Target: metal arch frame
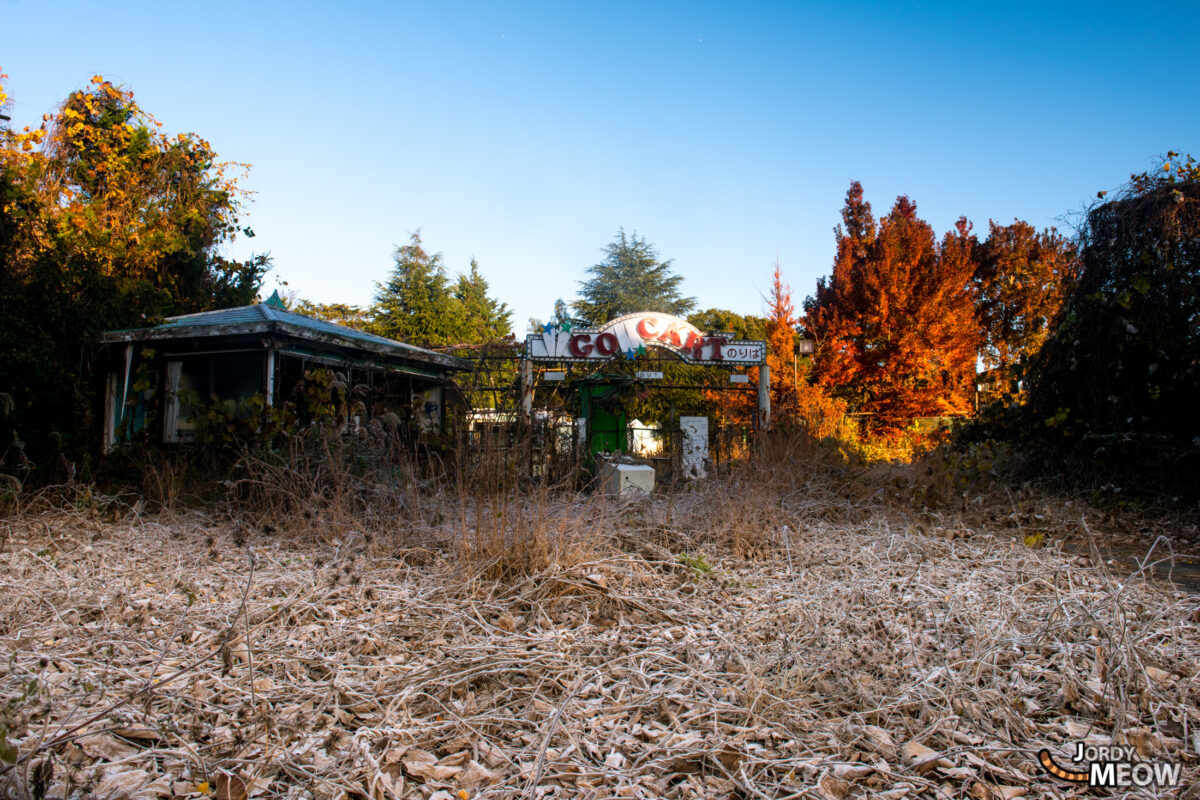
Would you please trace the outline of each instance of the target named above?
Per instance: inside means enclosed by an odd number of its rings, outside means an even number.
[[[534,390],[538,384],[534,380],[534,364],[543,365],[545,369],[557,366],[569,373],[572,366],[582,363],[590,363],[599,366],[616,359],[603,360],[595,359],[539,359],[535,360],[525,356],[520,359],[519,379],[520,383],[521,413],[527,420],[532,418]],[[770,367],[765,363],[754,365],[734,362],[696,363],[687,361],[668,348],[658,348],[676,357],[672,359],[690,366],[707,367],[736,367],[757,366],[759,374],[758,387],[758,404],[755,425],[759,430],[769,430],[771,426],[770,391]],[[639,384],[651,389],[696,389],[708,391],[749,391],[749,385],[743,388],[730,385],[714,386],[699,384],[664,384],[656,381],[638,380],[631,376],[628,384]],[[667,362],[668,358],[660,357],[653,361]],[[574,380],[587,380],[583,377]]]

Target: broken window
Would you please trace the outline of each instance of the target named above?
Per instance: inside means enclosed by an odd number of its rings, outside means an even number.
[[[166,441],[189,441],[195,438],[201,411],[221,404],[234,417],[247,418],[256,414],[257,410],[249,400],[262,392],[264,353],[260,351],[217,354],[184,358],[167,364],[168,403],[167,428],[164,432]]]

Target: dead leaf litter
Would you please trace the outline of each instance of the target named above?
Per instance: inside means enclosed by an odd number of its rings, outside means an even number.
[[[457,555],[452,521],[416,547],[406,538],[256,536],[239,549],[230,528],[196,513],[107,524],[66,514],[9,523],[13,533],[0,560],[0,638],[6,663],[0,681],[8,758],[0,781],[54,798],[451,798],[957,798],[1070,797],[1076,790],[1043,774],[1034,754],[1048,746],[1065,764],[1072,742],[1129,744],[1144,758],[1182,761],[1184,787],[1200,782],[1200,603],[1141,580],[1122,582],[1067,554],[981,529],[954,538],[876,516],[846,524],[792,518],[779,548],[742,556],[686,532],[703,526],[682,501],[655,499],[640,510],[638,528],[518,579],[489,581]],[[1174,790],[1149,788],[1140,796],[1169,796]]]

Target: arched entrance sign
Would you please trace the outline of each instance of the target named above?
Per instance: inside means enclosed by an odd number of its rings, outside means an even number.
[[[569,323],[543,326],[541,331],[527,335],[524,361],[521,372],[522,410],[527,417],[532,414],[533,392],[533,362],[577,363],[602,362],[618,359],[633,360],[653,347],[670,351],[689,364],[731,367],[757,366],[759,370],[757,427],[765,429],[770,427],[770,378],[766,358],[766,341],[738,341],[726,332],[704,333],[684,319],[664,313],[640,312],[619,317],[598,328],[573,326]]]
[[[766,343],[762,341],[740,341],[732,339],[729,333],[704,333],[682,318],[662,313],[643,312],[619,317],[598,328],[572,327],[569,322],[558,325],[544,325],[541,332],[529,334],[526,341],[526,358],[533,361],[576,362],[603,361],[621,358],[630,360],[647,352],[649,347],[657,347],[674,353],[687,363],[695,364],[737,366],[762,365],[766,363]]]

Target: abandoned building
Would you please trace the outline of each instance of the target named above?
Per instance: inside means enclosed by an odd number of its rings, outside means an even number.
[[[100,339],[106,364],[104,450],[139,436],[144,440],[169,444],[195,441],[206,414],[216,408],[229,417],[252,421],[272,409],[286,410],[302,424],[315,408],[341,419],[346,430],[352,430],[369,418],[388,413],[413,432],[439,431],[444,423],[447,400],[454,394],[453,373],[468,368],[465,360],[289,311],[275,293],[264,303],[173,317],[154,327],[106,332]]]

